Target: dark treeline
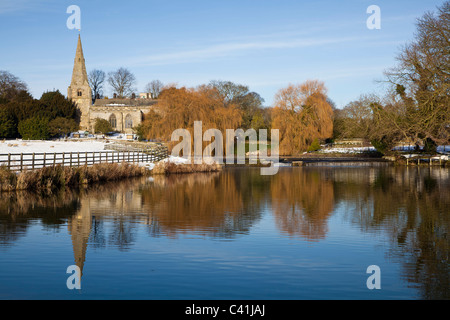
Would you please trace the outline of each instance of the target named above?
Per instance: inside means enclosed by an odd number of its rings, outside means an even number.
[[[47,92],[42,95],[40,99],[34,99],[29,92],[26,84],[15,76],[6,71],[0,71],[0,139],[7,139],[22,138],[28,140],[43,140],[64,135],[69,133],[78,129],[78,117],[76,105],[61,94],[59,91]]]

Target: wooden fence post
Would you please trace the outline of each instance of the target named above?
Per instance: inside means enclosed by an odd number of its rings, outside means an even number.
[[[32,170],[34,170],[35,166],[35,153],[33,153],[32,156]]]
[[[9,152],[8,157],[8,169],[11,169],[11,155]]]
[[[23,153],[21,153],[20,162],[20,171],[23,171]]]

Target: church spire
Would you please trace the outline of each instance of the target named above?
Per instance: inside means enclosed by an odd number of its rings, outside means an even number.
[[[80,35],[78,35],[78,40],[74,62],[72,77],[70,86],[68,88],[68,98],[76,103],[79,111],[80,125],[81,129],[85,130],[89,130],[90,124],[89,118],[90,108],[92,104],[92,93],[91,89],[89,85],[88,77],[86,69],[85,62]]]
[[[79,85],[77,86],[88,84],[88,78],[86,69],[84,56],[82,46],[80,33],[78,36],[78,40],[75,58],[74,60],[74,64],[72,78],[71,86],[75,85]]]

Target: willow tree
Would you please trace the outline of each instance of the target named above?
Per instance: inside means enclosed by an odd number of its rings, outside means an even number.
[[[324,83],[316,80],[309,80],[304,83],[297,85],[290,85],[286,88],[280,90],[275,97],[275,106],[273,110],[272,129],[279,129],[280,139],[280,155],[291,155],[298,154],[306,150],[316,139],[323,140],[332,137],[333,131],[333,114],[332,107],[328,101]]]
[[[194,121],[202,121],[202,127],[204,131],[214,128],[219,130],[225,134],[226,129],[238,129],[242,121],[242,114],[238,107],[233,104],[225,105],[223,100],[219,98],[216,89],[206,86],[201,86],[197,88],[169,88],[162,91],[156,106],[157,111],[147,114],[139,130],[142,137],[148,139],[159,139],[163,141],[170,141],[172,133],[178,129],[186,129],[190,132],[192,139],[194,136]]]

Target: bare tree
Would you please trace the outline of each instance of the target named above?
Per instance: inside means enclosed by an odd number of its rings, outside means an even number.
[[[145,89],[147,93],[151,93],[152,94],[152,98],[157,99],[159,96],[164,87],[164,84],[159,80],[154,80],[150,82],[149,82],[146,87]]]
[[[212,80],[209,84],[211,88],[215,88],[218,92],[222,100],[227,104],[231,104],[249,93],[249,89],[248,86],[232,83],[234,82],[228,81],[216,80]]]
[[[92,95],[93,103],[94,103],[96,99],[100,99],[103,95],[103,86],[106,76],[105,72],[101,70],[95,69],[89,73],[88,78],[90,86],[92,91]]]
[[[357,138],[370,139],[374,127],[372,106],[375,104],[381,104],[380,99],[374,95],[362,95],[358,100],[350,102],[342,109],[334,109],[334,122],[333,126],[334,132],[334,137],[339,139],[352,138]]]
[[[430,151],[437,144],[446,144],[450,138],[450,60],[449,56],[450,36],[450,1],[446,1],[435,13],[427,13],[418,20],[416,33],[414,41],[405,46],[397,58],[399,64],[394,68],[386,72],[388,80],[392,85],[396,94],[389,108],[380,109],[379,116],[392,122],[391,126],[396,128],[404,136],[416,143],[424,142],[426,146],[431,145]]]
[[[212,80],[209,84],[208,88],[214,88],[219,96],[226,106],[236,105],[242,111],[243,115],[243,119],[242,128],[247,129],[251,128],[251,123],[254,117],[262,108],[264,100],[258,93],[254,92],[250,92],[249,87],[244,85],[234,83],[230,81]]]
[[[133,73],[132,73],[127,69],[122,67],[117,70],[113,72],[108,72],[108,82],[115,92],[119,98],[124,98],[131,95],[135,90],[136,79]]]
[[[5,98],[10,99],[14,96],[15,96],[21,91],[27,91],[27,85],[17,77],[7,71],[1,70],[0,71],[0,97],[4,97]]]

